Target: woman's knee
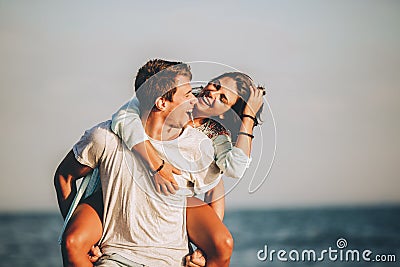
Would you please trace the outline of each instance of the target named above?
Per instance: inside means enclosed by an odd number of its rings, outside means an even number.
[[[213,240],[216,254],[218,257],[226,259],[230,258],[232,254],[234,245],[234,241],[232,235],[227,231],[228,232],[218,234]]]
[[[76,231],[70,232],[67,231],[64,235],[63,240],[61,245],[63,250],[69,254],[70,255],[81,253],[86,253],[83,251],[88,251],[87,247],[89,250],[91,246],[84,237],[77,232]]]

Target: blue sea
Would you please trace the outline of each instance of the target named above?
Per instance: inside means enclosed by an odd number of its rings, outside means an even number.
[[[226,212],[225,223],[231,231],[235,241],[234,251],[230,266],[236,267],[253,266],[400,266],[400,206],[387,206],[383,207],[329,208],[306,209],[262,210],[239,210]],[[57,242],[57,237],[62,224],[60,215],[56,213],[37,213],[33,214],[0,214],[0,266],[29,266],[34,267],[61,266],[61,256]]]

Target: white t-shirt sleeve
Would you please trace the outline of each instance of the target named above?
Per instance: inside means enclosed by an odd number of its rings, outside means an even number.
[[[231,139],[228,135],[223,134],[219,135],[212,140],[215,152],[215,160],[217,165],[224,174],[226,176],[233,178],[240,178],[244,175],[245,171],[249,166],[251,159],[239,148],[233,146]]]
[[[112,117],[111,130],[121,138],[127,146],[130,149],[137,144],[149,140],[144,130],[140,117],[139,104],[138,99],[135,97],[128,102],[119,109]]]
[[[105,149],[106,143],[107,133],[107,129],[109,129],[109,122],[103,122],[86,131],[79,141],[74,145],[73,150],[75,157],[77,161],[84,165],[94,169],[98,166],[99,161],[102,157]]]

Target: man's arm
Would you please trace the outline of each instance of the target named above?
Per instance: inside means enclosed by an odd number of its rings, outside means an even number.
[[[75,158],[74,152],[71,150],[66,156],[60,164],[57,169],[55,173],[54,180],[54,184],[57,196],[59,207],[63,218],[65,218],[68,212],[70,206],[76,194],[76,185],[75,183],[76,179],[81,178],[85,176],[93,170],[93,169],[78,162]]]

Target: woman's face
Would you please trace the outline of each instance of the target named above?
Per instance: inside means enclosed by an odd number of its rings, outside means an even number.
[[[201,116],[209,117],[212,116],[217,116],[222,114],[229,110],[236,102],[238,98],[237,89],[235,80],[229,77],[224,77],[219,79],[210,81],[204,89],[202,90],[197,98],[198,102],[195,107],[196,116],[200,117]]]

